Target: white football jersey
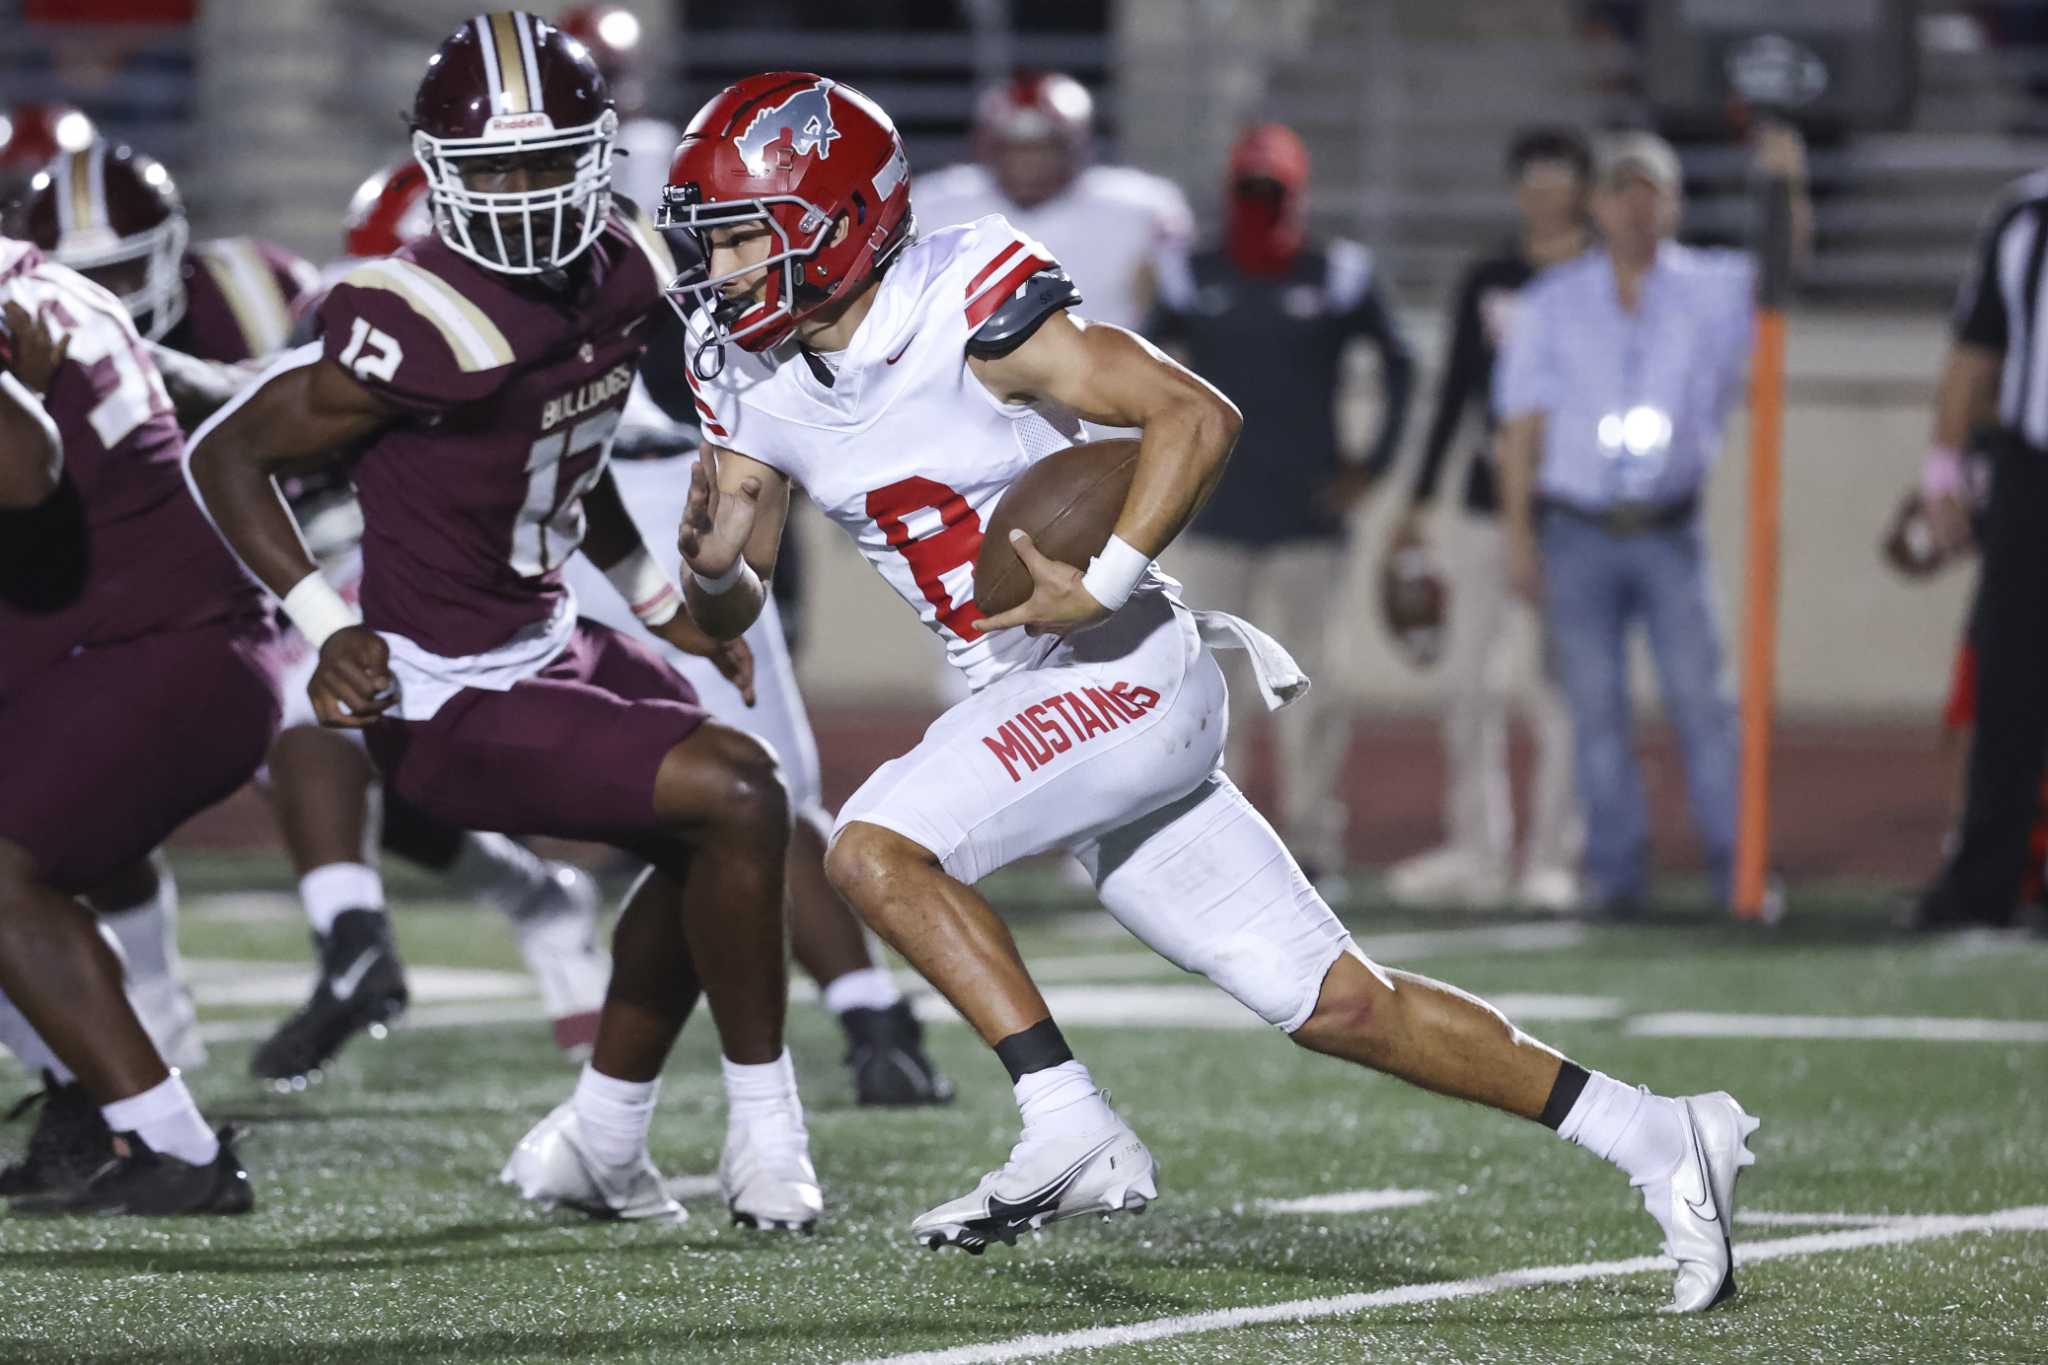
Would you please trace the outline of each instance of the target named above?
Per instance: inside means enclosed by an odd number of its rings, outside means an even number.
[[[701,312],[690,320],[690,376],[707,440],[759,460],[789,477],[853,538],[863,554],[946,645],[948,659],[975,690],[1044,658],[1049,644],[1016,629],[984,635],[975,629],[974,565],[991,514],[1008,485],[1039,459],[1083,440],[1080,420],[1063,406],[1003,403],[969,369],[965,348],[970,335],[1033,274],[1055,263],[1050,251],[997,216],[933,232],[908,244],[884,274],[871,310],[845,351],[822,359],[835,373],[828,387],[792,343],[756,355],[728,345],[722,370],[710,381],[697,378],[695,360],[708,326]]]
[[[1077,285],[1087,317],[1136,330],[1142,329],[1148,304],[1137,287],[1141,272],[1161,250],[1184,249],[1192,238],[1193,216],[1184,195],[1171,181],[1128,167],[1090,166],[1054,197],[1027,210],[1014,205],[1003,194],[989,169],[979,164],[961,164],[920,176],[912,184],[912,206],[922,233],[999,214],[1025,234],[1049,245]]]

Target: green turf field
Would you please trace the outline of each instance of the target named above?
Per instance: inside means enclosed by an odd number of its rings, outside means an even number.
[[[216,893],[278,881],[274,866],[185,859],[185,947],[218,1043],[194,1085],[212,1117],[241,1124],[260,1207],[250,1219],[169,1224],[0,1221],[0,1362],[775,1361],[1070,1359],[1091,1361],[2039,1361],[2048,1349],[2048,941],[1989,937],[1930,944],[1889,938],[1876,897],[1809,895],[1775,933],[1705,920],[1609,930],[1485,916],[1400,917],[1357,906],[1350,918],[1371,952],[1504,1000],[1525,1026],[1591,1065],[1671,1091],[1729,1087],[1763,1120],[1738,1236],[1753,1255],[1738,1300],[1700,1319],[1662,1317],[1670,1277],[1649,1265],[1658,1235],[1617,1173],[1537,1127],[1433,1098],[1296,1051],[1219,994],[1147,956],[1100,917],[1048,912],[1045,882],[1011,881],[1005,900],[1039,905],[1018,927],[1072,1041],[1161,1160],[1163,1198],[1142,1218],[1072,1224],[980,1258],[919,1250],[903,1236],[913,1214],[968,1187],[1014,1140],[1014,1110],[1002,1072],[958,1024],[935,1023],[931,1038],[963,1092],[948,1111],[877,1115],[852,1108],[832,1023],[814,1003],[795,1004],[791,1030],[830,1216],[817,1237],[764,1236],[729,1227],[715,1197],[695,1196],[681,1228],[607,1227],[526,1207],[493,1182],[509,1147],[572,1083],[528,1000],[509,933],[484,914],[416,898],[404,905],[400,937],[416,977],[416,1025],[355,1048],[328,1083],[302,1095],[268,1096],[243,1079],[251,1032],[282,1014],[305,974],[302,928],[285,898]],[[709,1173],[723,1132],[712,1033],[700,1018],[670,1068],[654,1153],[671,1178]],[[1295,1202],[1345,1194],[1361,1212]],[[0,1096],[26,1085],[18,1071],[0,1069]]]

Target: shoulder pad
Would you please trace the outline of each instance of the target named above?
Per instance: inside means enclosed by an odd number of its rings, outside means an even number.
[[[1065,270],[1057,265],[1047,265],[1025,279],[1010,296],[997,305],[969,337],[965,349],[969,355],[989,360],[1006,355],[1023,345],[1054,312],[1080,304],[1082,296]]]

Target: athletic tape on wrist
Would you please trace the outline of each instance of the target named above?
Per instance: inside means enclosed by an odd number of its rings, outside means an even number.
[[[642,545],[605,572],[606,576],[628,604],[636,618],[651,628],[658,628],[673,618],[682,607],[681,593],[674,582]]]
[[[1952,497],[1961,495],[1965,485],[1962,453],[1954,447],[1941,446],[1930,449],[1923,463],[1920,485],[1923,495],[1930,497]]]
[[[1082,587],[1097,601],[1113,613],[1126,604],[1149,567],[1152,558],[1113,534],[1099,554],[1093,558],[1082,578]]]
[[[724,573],[713,577],[707,577],[691,567],[691,575],[701,590],[709,595],[716,596],[731,591],[746,573],[748,566],[743,555]]]
[[[329,637],[339,630],[359,624],[356,612],[316,569],[300,580],[281,600],[287,617],[318,653]]]

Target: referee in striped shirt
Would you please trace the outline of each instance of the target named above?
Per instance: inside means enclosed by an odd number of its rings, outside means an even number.
[[[2048,744],[2048,506],[2048,357],[2040,331],[2048,316],[2042,293],[2044,255],[2048,255],[2048,171],[2018,181],[1992,217],[1959,293],[1951,345],[1937,389],[1933,444],[1922,472],[1922,501],[1939,546],[1953,553],[1972,539],[1962,452],[1977,421],[1995,421],[1991,493],[1981,526],[1976,726],[1970,751],[1963,819],[1948,862],[1909,913],[1910,927],[1933,930],[2013,922],[2018,905]]]

